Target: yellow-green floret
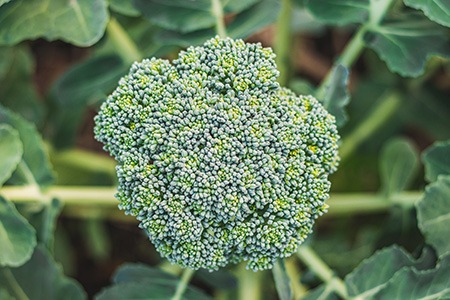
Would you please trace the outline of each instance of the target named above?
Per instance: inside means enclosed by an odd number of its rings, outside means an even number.
[[[116,195],[120,202],[119,207],[136,217],[160,253],[171,261],[185,267],[213,269],[246,260],[250,269],[257,270],[271,268],[276,259],[290,256],[311,231],[316,218],[325,212],[330,184],[328,177],[336,169],[338,161],[338,135],[334,119],[312,96],[297,96],[288,89],[280,87],[276,80],[278,75],[272,51],[257,44],[249,44],[239,40],[213,38],[200,47],[192,47],[180,53],[178,58],[172,62],[153,58],[134,63],[128,75],[121,79],[117,88],[102,106],[96,118],[95,136],[118,162],[119,191]]]

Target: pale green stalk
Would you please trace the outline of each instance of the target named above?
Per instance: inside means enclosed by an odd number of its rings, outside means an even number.
[[[262,293],[261,295],[262,285],[262,280],[263,272],[261,271],[254,272],[245,268],[245,263],[241,263],[237,271],[237,275],[239,283],[238,290],[238,300],[258,300],[262,299]]]
[[[291,60],[290,62],[291,54],[291,45],[292,47],[291,39],[292,41],[291,30],[292,11],[293,9],[292,4],[292,0],[281,0],[281,9],[277,20],[274,45],[274,50],[276,54],[276,60],[277,67],[280,72],[280,76],[278,77],[278,81],[282,86],[286,86],[288,82],[290,72]]]
[[[183,271],[183,272],[182,276],[177,286],[175,294],[172,299],[173,300],[181,300],[184,293],[188,285],[190,280],[195,272],[194,270],[187,268]]]
[[[308,268],[311,271],[315,274],[330,288],[334,291],[341,297],[344,299],[348,299],[348,293],[345,284],[339,277],[335,275],[334,271],[330,269],[326,263],[322,261],[320,257],[308,246],[300,246],[297,252],[297,254],[300,259]]]
[[[219,37],[223,38],[227,37],[226,29],[224,19],[222,4],[221,4],[220,0],[211,0],[211,7],[213,16],[215,17],[216,23],[215,28],[216,26],[216,32]]]
[[[108,38],[112,41],[114,45],[116,50],[126,63],[130,64],[136,61],[140,61],[143,57],[139,50],[137,46],[124,29],[114,18],[110,18],[110,19],[107,25],[106,30],[108,34]]]

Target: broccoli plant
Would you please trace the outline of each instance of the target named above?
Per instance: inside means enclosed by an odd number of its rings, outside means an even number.
[[[91,0],[51,1],[0,0],[0,299],[36,300],[45,299],[172,299],[265,300],[278,299],[450,299],[450,159],[450,109],[448,98],[450,91],[450,3],[442,0],[164,0]]]

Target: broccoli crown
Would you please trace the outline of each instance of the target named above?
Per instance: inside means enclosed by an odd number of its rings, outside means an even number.
[[[248,44],[241,40],[223,39],[216,37],[199,47],[190,47],[171,63],[166,60],[151,58],[133,64],[129,73],[119,81],[119,85],[102,106],[96,118],[95,136],[118,161],[117,171],[119,182],[117,197],[120,201],[119,207],[137,218],[161,255],[184,267],[213,269],[246,260],[250,269],[257,270],[271,268],[275,259],[291,255],[310,232],[315,219],[325,212],[330,184],[327,176],[335,170],[338,162],[337,147],[338,135],[334,118],[312,96],[297,96],[288,89],[280,87],[276,80],[278,75],[272,51],[257,44]]]

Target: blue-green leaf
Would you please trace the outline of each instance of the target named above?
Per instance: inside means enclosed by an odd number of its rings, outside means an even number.
[[[0,196],[0,266],[7,266],[16,267],[25,263],[31,256],[36,245],[36,236],[34,228],[27,221],[16,209],[13,204],[9,202]]]
[[[177,281],[178,279],[177,277],[171,274],[144,264],[138,263],[126,263],[119,267],[115,273],[113,277],[113,282],[117,284],[122,283],[134,282],[138,282],[148,280],[160,279],[162,280]]]
[[[212,288],[217,289],[235,289],[238,284],[236,277],[231,274],[230,272],[225,269],[220,269],[216,271],[211,272],[207,270],[202,269],[195,272],[195,278],[198,279]]]
[[[327,24],[336,25],[345,25],[355,23],[363,23],[367,20],[369,16],[370,0],[306,0],[306,8],[312,13],[315,18]]]
[[[50,41],[60,39],[78,46],[90,46],[97,42],[103,35],[108,19],[107,5],[106,0],[79,0],[71,1],[49,0],[14,0],[0,7],[0,44],[12,45],[27,39],[34,39],[42,37]]]
[[[23,151],[22,143],[21,143],[18,132],[10,126],[5,124],[0,124],[0,188],[6,180],[9,179],[15,169],[21,160]]]
[[[271,24],[277,19],[279,13],[280,5],[280,1],[276,0],[260,0],[259,2],[244,11],[236,16],[234,20],[230,23],[227,29],[229,36],[236,38],[245,38],[252,34],[253,34],[262,29],[262,28]]]
[[[27,296],[31,300],[39,300],[43,299],[50,300],[58,300],[62,299],[79,300],[86,299],[87,297],[83,289],[79,283],[72,279],[65,276],[64,275],[60,267],[53,259],[46,248],[42,245],[38,245],[29,261],[23,265],[17,268],[11,270],[14,276]]]
[[[350,98],[347,88],[348,82],[349,73],[347,68],[342,65],[338,65],[333,68],[330,82],[325,88],[325,92],[321,99],[324,106],[333,116],[335,116],[337,125],[340,126],[344,125],[347,119],[347,115],[344,108],[349,104]]]
[[[446,0],[404,0],[405,4],[411,7],[422,10],[427,17],[436,22],[440,24],[445,26],[450,27],[450,1]]]
[[[1,106],[0,107],[0,123],[8,124],[18,131],[21,140],[23,145],[23,152],[22,161],[27,168],[34,181],[41,185],[50,185],[54,180],[54,176],[43,141],[39,134],[34,126],[20,116]],[[24,177],[16,171],[13,174],[9,181],[15,184],[28,184],[31,183],[24,179]]]
[[[396,138],[387,142],[381,151],[380,165],[381,181],[382,190],[387,196],[391,196],[396,193],[403,191],[411,183],[418,171],[419,165],[419,156],[416,149],[409,140],[402,138]]]
[[[450,219],[450,176],[440,175],[437,180],[426,187],[424,196],[416,205],[417,211],[418,225],[427,242],[434,247],[439,254],[440,255],[450,251],[450,241],[449,237]]]
[[[442,256],[439,262],[435,269],[423,271],[419,271],[413,268],[406,268],[401,270],[388,282],[384,288],[374,295],[373,299],[427,299],[431,300],[446,299],[450,299],[450,255]]]
[[[114,0],[109,0],[110,9],[126,16],[139,16],[140,12],[133,6],[133,2],[132,1]]]
[[[379,26],[375,26],[365,34],[364,39],[367,45],[377,53],[381,59],[385,61],[389,69],[405,77],[416,77],[420,75],[424,72],[426,62],[431,56],[436,55],[446,57],[450,56],[450,41],[447,33],[444,28],[430,21],[420,14],[409,14],[392,21],[386,22]]]
[[[280,259],[278,259],[275,263],[272,270],[273,275],[275,283],[275,284],[280,300],[291,300],[293,297],[292,289],[291,286],[290,279],[287,273],[284,260]]]
[[[432,266],[433,261],[429,259],[430,253],[428,252],[424,253],[421,259],[415,260],[407,253],[402,249],[395,245],[379,251],[369,258],[365,260],[345,278],[345,282],[347,289],[348,295],[353,298],[368,299],[380,290],[384,288],[389,281],[397,272],[405,267],[411,267],[413,266],[418,269],[424,269]]]
[[[54,134],[53,140],[56,147],[67,147],[73,144],[77,130],[82,121],[82,116],[89,104],[93,104],[106,97],[114,88],[117,84],[118,80],[126,73],[129,67],[117,55],[106,55],[91,58],[82,63],[77,65],[70,69],[60,77],[53,87],[52,94],[55,106],[51,118]]]
[[[337,300],[340,298],[334,293],[333,289],[325,284],[323,284],[318,287],[308,292],[305,296],[300,299],[304,300]]]
[[[432,182],[436,180],[439,175],[450,175],[450,141],[440,141],[442,142],[437,142],[430,147],[424,151],[422,158],[425,166],[425,176],[428,181]]]

